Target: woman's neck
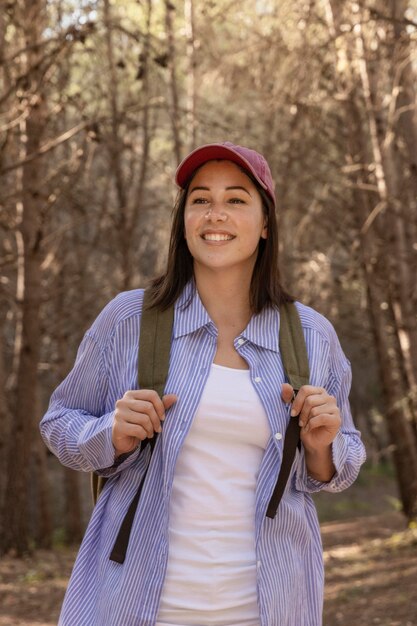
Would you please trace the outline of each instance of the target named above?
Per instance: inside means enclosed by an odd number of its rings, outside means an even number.
[[[237,332],[241,332],[247,325],[252,315],[250,304],[250,278],[245,272],[244,274],[226,270],[216,271],[210,271],[205,268],[202,271],[195,267],[195,282],[200,298],[210,317],[218,328],[226,325],[230,327],[236,328]]]

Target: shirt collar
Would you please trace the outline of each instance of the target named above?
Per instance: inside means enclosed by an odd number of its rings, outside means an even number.
[[[277,352],[279,352],[279,329],[280,327],[279,312],[277,308],[270,306],[266,306],[260,313],[253,315],[249,323],[241,334],[243,338],[263,348]]]
[[[195,285],[194,280],[189,280],[175,304],[175,311],[173,331],[174,338],[191,333],[206,325],[213,324],[207,312],[202,303]]]
[[[194,280],[190,280],[185,287],[183,291],[175,304],[175,314],[173,332],[174,339],[193,332],[204,326],[210,326],[215,330],[213,323],[202,303],[195,285]],[[259,346],[274,351],[279,352],[279,313],[277,309],[273,307],[265,307],[262,312],[253,316],[247,326],[241,334],[243,338]]]

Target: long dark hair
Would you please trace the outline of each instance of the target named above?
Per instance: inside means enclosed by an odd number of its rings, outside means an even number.
[[[278,259],[278,232],[275,208],[271,199],[255,178],[248,171],[241,169],[255,185],[261,197],[263,212],[267,220],[267,239],[260,238],[257,257],[252,276],[250,288],[250,303],[253,313],[259,313],[267,306],[278,306],[286,301],[295,300],[283,287],[281,283]],[[150,283],[151,295],[150,306],[159,308],[163,310],[174,304],[187,284],[193,277],[193,258],[189,250],[184,234],[184,213],[189,188],[195,173],[184,189],[180,190],[173,209],[173,217],[166,271]]]

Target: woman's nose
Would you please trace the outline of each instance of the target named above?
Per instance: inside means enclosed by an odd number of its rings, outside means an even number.
[[[225,221],[227,218],[227,214],[220,205],[216,204],[217,203],[212,203],[207,211],[205,215],[206,220],[219,221]]]

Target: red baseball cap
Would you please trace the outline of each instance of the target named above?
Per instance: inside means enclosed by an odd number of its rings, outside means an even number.
[[[234,162],[253,175],[258,182],[265,190],[272,200],[275,207],[276,203],[274,189],[274,184],[269,166],[265,158],[260,154],[254,150],[228,142],[207,144],[196,149],[183,159],[176,171],[175,180],[177,184],[180,188],[185,188],[196,169],[208,161],[222,159]]]

